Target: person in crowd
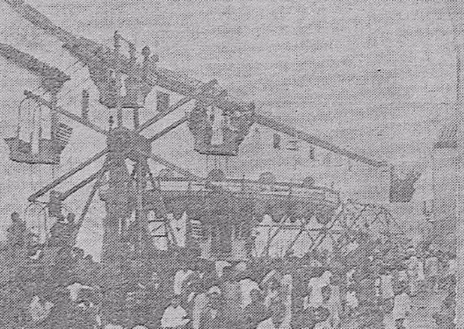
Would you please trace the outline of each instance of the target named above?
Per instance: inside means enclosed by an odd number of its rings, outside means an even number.
[[[264,301],[267,308],[269,308],[271,304],[273,299],[274,299],[278,296],[280,288],[280,284],[277,278],[273,276],[273,277],[269,278],[263,285],[263,283],[259,286],[264,286],[265,295],[265,299]]]
[[[326,271],[321,268],[314,268],[310,279],[308,285],[308,291],[309,295],[308,300],[307,307],[312,307],[316,308],[321,306],[323,300],[322,295],[322,287],[327,286],[327,278],[322,275]]]
[[[46,318],[46,329],[65,329],[72,328],[71,324],[72,322],[72,314],[73,302],[71,298],[69,290],[64,286],[58,285],[50,295],[51,301],[54,305],[51,309],[50,315]]]
[[[32,299],[29,307],[29,311],[31,319],[31,326],[38,328],[44,328],[44,323],[50,312],[53,305],[51,302],[44,300],[40,295],[35,295]]]
[[[222,295],[224,299],[224,306],[227,311],[226,315],[228,326],[235,328],[241,328],[243,324],[243,311],[241,307],[242,303],[241,298],[241,293],[240,278],[237,274],[232,267],[227,267],[223,269],[223,275],[222,279],[221,288]]]
[[[204,274],[194,283],[195,287],[195,294],[193,298],[191,304],[191,308],[190,312],[192,320],[192,325],[193,329],[197,329],[200,328],[201,315],[203,311],[208,305],[209,298],[208,297],[208,289],[212,288],[208,282],[204,280]]]
[[[341,278],[338,276],[333,276],[330,281],[330,297],[328,303],[330,314],[330,323],[334,329],[338,329],[341,326],[340,319],[343,307],[342,304],[340,288],[340,284]]]
[[[161,326],[164,328],[170,328],[183,329],[190,321],[190,319],[187,319],[187,313],[184,308],[180,305],[181,301],[181,297],[179,295],[175,295],[172,299],[170,304],[165,310],[162,317],[161,322]]]
[[[411,301],[410,297],[408,293],[408,289],[407,285],[403,285],[398,289],[394,299],[393,317],[394,317],[396,328],[399,329],[409,328],[408,323],[408,318],[411,312]]]
[[[425,262],[425,266],[426,274],[429,285],[429,290],[438,293],[438,284],[439,264],[438,257],[434,251],[429,250]]]
[[[331,329],[333,328],[332,323],[332,315],[333,315],[331,311],[332,308],[330,304],[331,289],[330,286],[326,285],[326,286],[322,287],[321,291],[322,295],[322,302],[320,306],[320,307],[325,309],[326,311],[327,309],[328,314],[327,318],[319,322],[315,325],[315,329]]]
[[[97,326],[97,322],[96,315],[93,310],[92,303],[88,300],[81,300],[77,301],[73,308],[72,312],[72,316],[70,322],[71,328],[88,329],[93,329]]]
[[[246,329],[256,329],[259,323],[263,321],[269,317],[266,305],[264,303],[264,299],[261,291],[257,289],[253,289],[250,293],[251,302],[244,308],[245,317]]]
[[[75,214],[69,213],[66,218],[66,219],[62,217],[58,218],[56,222],[52,226],[50,230],[50,237],[48,241],[49,246],[56,247],[63,247],[67,246],[71,247],[74,243],[74,235],[77,228],[77,224],[75,224]]]
[[[345,301],[345,312],[348,316],[352,316],[356,314],[359,303],[358,300],[355,287],[355,284],[353,284],[348,287],[346,294]]]
[[[410,252],[410,256],[406,262],[407,266],[407,272],[409,285],[409,289],[411,296],[416,296],[417,292],[418,282],[418,277],[419,261],[415,253],[414,249],[413,248]]]
[[[188,267],[188,265],[184,262],[180,262],[179,267],[180,265],[179,271],[178,269],[174,277],[174,287],[173,287],[175,296],[176,295],[185,295],[186,292],[184,283],[188,278],[188,277],[194,273],[193,270]]]
[[[275,299],[269,308],[270,317],[267,319],[263,321],[258,324],[257,329],[283,329],[282,325],[285,317],[285,310],[286,310],[285,306],[281,300],[279,299]]]
[[[225,323],[226,321],[224,313],[225,311],[220,296],[220,290],[216,287],[212,287],[208,293],[208,302],[206,307],[202,311],[200,316],[199,327],[201,329],[225,329]]]

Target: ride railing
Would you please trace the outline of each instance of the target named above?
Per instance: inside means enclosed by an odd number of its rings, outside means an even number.
[[[286,182],[263,183],[259,181],[240,179],[227,179],[220,181],[211,181],[195,182],[182,178],[177,178],[157,177],[160,190],[165,193],[171,194],[182,193],[208,193],[219,190],[223,190],[237,195],[248,196],[254,195],[257,197],[269,198],[280,197],[291,197],[297,199],[310,199],[318,202],[336,206],[340,203],[340,197],[339,192],[326,187],[314,186],[304,186],[301,184]]]

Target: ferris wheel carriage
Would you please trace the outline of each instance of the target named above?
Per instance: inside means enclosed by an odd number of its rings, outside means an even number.
[[[194,149],[201,154],[211,155],[234,156],[238,154],[240,145],[248,133],[253,121],[252,117],[253,115],[254,105],[252,104],[246,104],[233,111],[222,111],[219,116],[214,114],[214,107],[209,110],[203,106],[198,106],[190,113],[188,126],[194,137]],[[214,140],[214,135],[221,135],[220,142]]]
[[[30,142],[24,141],[17,137],[11,137],[9,138],[5,138],[5,141],[8,145],[10,149],[10,160],[17,162],[23,163],[34,164],[59,164],[60,160],[61,150],[61,145],[57,142],[53,140],[47,139],[40,139],[38,142],[38,152],[33,154],[32,150],[32,146]]]
[[[72,133],[72,128],[63,123],[51,122],[51,135],[49,139],[42,136],[41,107],[33,100],[26,98],[20,104],[19,109],[17,131],[16,136],[10,137],[4,139],[10,150],[10,160],[21,163],[36,164],[50,164],[54,165],[60,163],[61,154],[68,142]],[[21,116],[21,108],[26,101],[31,102],[33,108],[29,111],[32,116],[32,125],[29,127],[22,127]],[[30,136],[27,141],[24,136]]]

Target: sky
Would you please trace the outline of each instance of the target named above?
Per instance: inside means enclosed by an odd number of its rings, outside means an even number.
[[[71,32],[110,46],[115,29],[136,44],[139,51],[147,44],[160,58],[159,65],[207,81],[214,78],[234,97],[256,103],[259,110],[327,140],[377,160],[385,160],[394,165],[421,168],[422,174],[417,202],[429,196],[431,148],[439,129],[453,118],[455,97],[456,65],[451,22],[441,1],[321,0],[317,1],[299,0],[188,0],[140,1],[118,0],[93,1],[87,0],[29,0],[28,3],[46,15],[56,24]],[[301,144],[299,152],[271,150],[272,132],[262,127],[253,128],[242,146],[240,156],[230,159],[209,159],[192,151],[193,139],[184,125],[153,144],[154,152],[202,176],[218,165],[230,176],[256,178],[264,171],[274,172],[278,179],[298,181],[311,174],[320,185],[331,186],[341,191],[343,196],[371,202],[384,202],[388,188],[388,173],[346,160],[317,149],[317,161],[308,160],[308,146]],[[104,148],[105,140],[96,133],[63,119],[74,127],[74,134],[62,157],[62,164],[53,170],[45,166],[34,167],[9,161],[7,145],[0,141],[0,169],[3,174],[0,183],[0,239],[9,222],[9,213],[16,210],[27,215],[27,196],[60,174]],[[75,113],[79,112],[81,89],[88,88],[91,95],[91,118],[106,128],[110,112],[98,104],[96,91],[88,77],[88,72],[67,53],[56,40],[22,19],[2,1],[0,9],[4,14],[0,26],[0,42],[8,43],[61,69],[73,77],[60,95],[59,104]],[[27,72],[0,58],[0,101],[3,106],[0,116],[0,129],[3,138],[14,134],[18,120],[18,107],[24,89],[37,90],[39,80]],[[78,242],[98,258],[103,210],[101,203],[95,202],[83,227]],[[71,197],[68,207],[78,213],[89,190],[84,189]],[[60,187],[64,190],[96,170],[100,162]],[[148,135],[183,115],[181,111],[148,131]],[[143,118],[153,115],[155,98],[150,95]],[[162,167],[152,165],[155,172]]]

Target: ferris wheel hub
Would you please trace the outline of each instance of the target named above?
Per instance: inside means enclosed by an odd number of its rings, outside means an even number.
[[[110,131],[107,140],[108,148],[111,154],[122,154],[127,153],[128,158],[134,161],[138,161],[140,154],[147,154],[151,153],[151,143],[149,139],[138,133],[125,127],[119,127]]]

